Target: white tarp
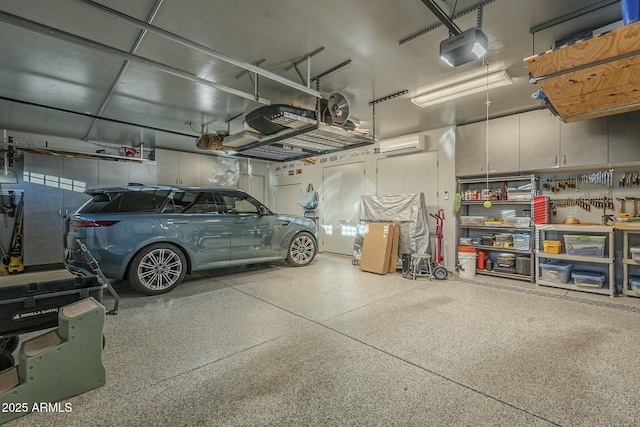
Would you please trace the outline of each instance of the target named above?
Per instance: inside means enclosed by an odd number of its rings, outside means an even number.
[[[429,236],[428,215],[423,192],[418,194],[380,195],[368,196],[361,196],[359,215],[359,222],[355,238],[353,251],[354,261],[360,261],[366,225],[375,222],[393,222],[400,223],[400,232],[398,252],[400,257],[406,253],[428,253],[429,245]]]

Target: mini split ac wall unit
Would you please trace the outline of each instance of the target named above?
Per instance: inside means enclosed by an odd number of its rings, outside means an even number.
[[[407,154],[424,151],[426,150],[427,143],[427,139],[425,135],[410,135],[412,136],[407,136],[396,138],[380,141],[380,153],[386,156],[391,156],[396,155]]]

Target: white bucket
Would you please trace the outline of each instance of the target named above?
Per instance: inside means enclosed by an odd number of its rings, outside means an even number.
[[[468,279],[475,278],[476,274],[476,261],[477,253],[458,252],[458,258],[460,265],[459,273],[459,277]]]

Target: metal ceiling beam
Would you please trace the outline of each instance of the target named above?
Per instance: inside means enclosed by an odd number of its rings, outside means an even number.
[[[228,55],[187,39],[183,37],[147,23],[102,5],[90,0],[68,0],[74,3],[85,6],[119,20],[130,24],[193,49],[212,57],[226,62],[297,90],[319,98],[321,97],[321,93],[305,86],[292,81],[279,75],[246,62],[239,60]]]
[[[210,87],[242,98],[261,103],[266,105],[270,105],[270,101],[263,98],[256,99],[255,95],[246,93],[221,84],[204,79],[174,67],[143,57],[72,34],[2,11],[0,11],[0,21],[48,36],[62,40],[126,60],[178,77]]]
[[[311,81],[315,81],[333,72],[338,70],[351,63],[352,61],[353,60],[349,59],[345,61],[321,73],[311,78]]]
[[[404,89],[395,93],[379,98],[369,102],[369,106],[373,106],[379,103],[384,102],[391,99],[404,95],[408,93],[408,89]]]
[[[101,116],[114,93],[116,88],[129,65],[130,61],[125,60],[113,82],[96,115]],[[129,52],[133,55],[137,51],[143,39],[146,34],[146,30],[141,30],[133,46]],[[151,23],[155,17],[164,0],[157,0],[155,5],[147,20],[148,23]],[[83,139],[87,140],[90,134],[93,130],[98,120],[94,119]]]
[[[533,34],[540,31],[562,23],[575,18],[583,15],[597,10],[615,3],[619,3],[621,0],[601,0],[601,1],[569,13],[553,19],[549,21],[536,25],[530,28],[530,33]]]
[[[402,45],[406,43],[424,35],[444,25],[440,22],[438,22],[403,39],[399,41],[399,45]],[[485,6],[486,5],[495,1],[496,0],[484,0],[480,2],[464,9],[454,15],[453,15],[452,19],[457,19]]]
[[[310,87],[311,81],[311,58],[316,55],[325,50],[325,46],[321,46],[313,51],[308,53],[301,58],[293,62],[291,66],[285,68],[285,71],[289,71],[293,67],[303,83],[308,87]],[[298,65],[307,60],[307,78],[305,79],[298,67]]]
[[[248,70],[244,70],[237,74],[236,73],[235,79],[238,79],[244,75],[247,74],[253,83],[253,78],[252,80],[251,75]],[[259,66],[266,61],[266,58],[261,58],[261,59],[253,63],[254,66]]]
[[[436,2],[435,0],[421,0],[432,12],[449,30],[450,34],[457,35],[461,33],[460,29],[453,21],[442,9]]]
[[[128,125],[140,128],[162,132],[175,135],[193,138],[197,138],[200,136],[170,130],[122,120],[105,117],[101,117],[88,113],[75,111],[58,107],[51,106],[2,96],[0,96],[0,100],[35,107],[81,116],[88,118],[92,118],[112,123]]]

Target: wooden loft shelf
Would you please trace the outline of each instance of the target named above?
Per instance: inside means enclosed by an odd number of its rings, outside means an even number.
[[[525,58],[524,62],[532,77],[532,82],[537,83],[545,93],[548,100],[564,122],[571,122],[616,114],[640,109],[640,22],[636,22],[599,35],[537,55]]]

